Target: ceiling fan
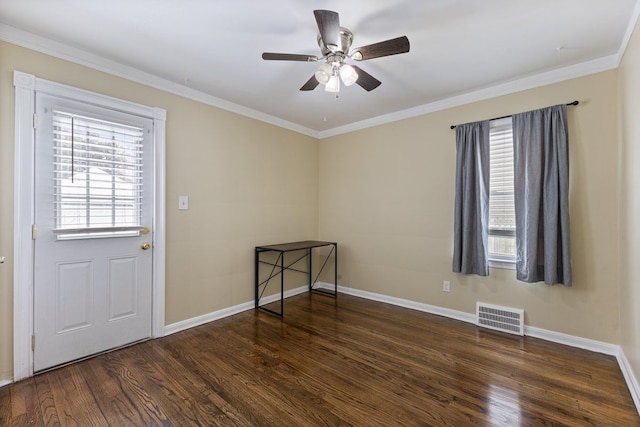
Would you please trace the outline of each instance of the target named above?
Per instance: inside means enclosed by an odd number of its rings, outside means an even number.
[[[357,66],[348,64],[344,61],[348,58],[356,61],[360,61],[409,52],[410,46],[408,38],[404,36],[356,48],[350,50],[353,39],[353,33],[348,29],[340,26],[338,12],[326,10],[313,10],[319,31],[317,41],[323,56],[264,52],[261,57],[265,60],[277,60],[311,62],[326,60],[316,72],[299,90],[304,91],[312,91],[320,84],[324,84],[326,91],[335,93],[337,98],[340,88],[340,80],[346,87],[356,83],[366,90],[370,91],[380,86],[381,82]]]

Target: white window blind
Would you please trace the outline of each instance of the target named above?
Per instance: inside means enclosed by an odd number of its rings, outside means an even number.
[[[514,170],[512,124],[511,118],[493,120],[490,125],[490,190],[489,213],[489,235],[488,244],[489,260],[513,262],[516,254],[515,239],[516,224],[515,219],[514,192]]]
[[[142,174],[143,170],[142,153],[143,129],[141,128],[61,111],[54,111],[53,116],[54,207],[55,225],[54,232],[59,236],[93,236],[137,233],[141,227],[142,191]]]

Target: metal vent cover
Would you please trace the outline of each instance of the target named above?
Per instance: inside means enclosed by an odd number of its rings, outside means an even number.
[[[476,325],[521,336],[524,336],[524,310],[487,304],[485,303],[477,302],[476,307]]]

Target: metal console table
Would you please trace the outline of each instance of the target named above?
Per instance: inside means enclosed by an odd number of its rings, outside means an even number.
[[[284,272],[287,270],[308,274],[309,280],[309,292],[315,292],[337,297],[337,242],[332,242],[308,240],[304,241],[255,247],[255,308],[264,310],[278,316],[283,317],[284,313]],[[280,312],[275,311],[260,305],[260,299],[270,281],[280,274]],[[321,288],[314,287],[327,262],[332,256],[334,259],[334,291]],[[314,280],[312,278],[312,249],[327,246],[332,246]],[[285,252],[304,251],[304,254],[285,265]],[[260,282],[260,264],[265,264],[271,266],[271,270],[266,279]],[[261,258],[261,254],[268,252],[277,253],[277,257],[275,261],[267,261]],[[295,264],[307,257],[307,271],[293,268]]]

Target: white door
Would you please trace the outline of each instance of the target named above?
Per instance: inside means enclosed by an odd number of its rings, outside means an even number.
[[[152,277],[152,248],[151,233],[153,197],[153,120],[38,93],[36,97],[37,126],[36,131],[35,195],[34,348],[34,370],[38,371],[139,340],[151,336]]]

